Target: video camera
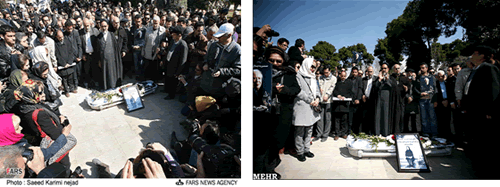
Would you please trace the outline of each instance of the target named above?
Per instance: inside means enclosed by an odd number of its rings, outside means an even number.
[[[233,157],[236,156],[236,150],[229,146],[224,144],[219,145],[221,146],[211,145],[207,144],[207,142],[197,134],[192,134],[187,141],[191,144],[193,149],[199,154],[203,151],[204,153],[202,160],[206,177],[211,178],[236,178],[240,176],[240,172],[238,168],[238,164]]]
[[[265,34],[269,37],[276,37],[281,35],[277,32],[273,30],[268,30],[270,31],[266,31]]]

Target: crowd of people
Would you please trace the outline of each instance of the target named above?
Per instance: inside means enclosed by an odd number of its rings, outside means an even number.
[[[99,91],[103,91],[121,86],[127,75],[136,81],[151,80],[164,86],[164,92],[168,93],[166,100],[174,99],[180,93],[179,100],[186,105],[180,112],[188,118],[182,123],[190,133],[189,139],[179,141],[173,131],[169,150],[159,143],[151,143],[134,159],[130,159],[116,177],[128,178],[203,177],[240,177],[241,85],[240,81],[241,29],[239,12],[234,11],[232,17],[228,17],[230,7],[208,10],[179,6],[167,1],[140,2],[133,6],[130,1],[123,5],[118,1],[108,2],[100,0],[82,1],[37,1],[23,0],[19,3],[11,5],[0,13],[0,77],[1,81],[0,110],[0,177],[31,177],[48,178],[77,176],[82,177],[81,170],[70,171],[69,151],[77,145],[77,138],[70,133],[72,125],[59,109],[62,104],[60,96],[70,97],[71,93],[77,93],[78,86]],[[92,161],[99,169],[99,177],[106,178],[112,177],[108,166],[97,158]],[[7,168],[22,168],[23,173],[7,173]]]
[[[278,32],[273,30],[269,24],[259,28],[254,28],[253,45],[254,79],[253,91],[254,123],[254,173],[273,173],[279,175],[274,169],[281,163],[280,153],[290,154],[302,162],[314,157],[310,148],[312,143],[317,141],[326,142],[331,136],[335,142],[340,138],[347,138],[350,133],[387,136],[398,133],[414,133],[431,138],[444,138],[465,149],[473,162],[478,177],[483,178],[493,177],[484,166],[488,165],[480,155],[481,149],[487,149],[487,141],[494,141],[494,137],[484,137],[484,130],[497,132],[500,121],[499,110],[500,78],[498,54],[493,48],[482,45],[476,45],[469,49],[471,55],[466,64],[452,62],[449,66],[433,70],[429,62],[421,62],[419,71],[409,68],[402,71],[400,64],[391,64],[381,61],[379,73],[370,65],[364,70],[354,62],[349,73],[343,66],[333,67],[319,59],[304,54],[305,40],[297,39],[294,46],[289,47],[291,43],[285,38],[279,38],[276,46],[268,40]]]

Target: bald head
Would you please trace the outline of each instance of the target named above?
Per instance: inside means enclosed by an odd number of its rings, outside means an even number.
[[[57,30],[56,33],[56,37],[57,41],[62,42],[64,39],[64,35],[62,31],[61,30]]]
[[[118,29],[120,26],[120,21],[118,17],[114,16],[113,16],[112,20],[112,24],[115,29]]]
[[[366,76],[370,77],[373,76],[374,73],[373,68],[374,67],[370,66],[366,69]]]
[[[92,27],[92,23],[90,19],[86,18],[84,18],[83,21],[83,25],[84,29],[88,32],[90,32]]]

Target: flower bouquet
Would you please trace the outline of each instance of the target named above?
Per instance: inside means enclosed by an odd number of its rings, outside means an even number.
[[[114,106],[125,102],[123,96],[122,89],[132,86],[137,85],[138,90],[141,97],[155,92],[158,85],[151,81],[144,81],[135,84],[131,83],[118,87],[114,89],[109,89],[105,91],[101,92],[94,90],[84,99],[90,107],[95,110],[100,110]]]
[[[358,134],[352,134],[348,136],[347,141],[346,147],[349,149],[349,153],[352,155],[360,158],[365,157],[391,157],[396,156],[395,137],[394,135],[390,135],[385,137],[380,135],[378,136],[372,135],[368,135],[364,133]],[[419,137],[420,140],[424,149],[424,153],[428,156],[433,156],[450,155],[454,145],[453,143],[449,142],[442,138],[436,138],[432,140],[427,137]]]

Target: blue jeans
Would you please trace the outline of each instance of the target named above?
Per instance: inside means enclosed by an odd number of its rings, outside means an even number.
[[[141,76],[145,75],[144,74],[144,66],[142,57],[141,52],[142,51],[135,51],[133,52],[134,62],[134,66],[136,75]]]
[[[421,120],[422,125],[422,129],[423,133],[435,136],[438,134],[437,125],[437,120],[435,111],[433,105],[429,99],[420,99],[419,104],[420,104],[421,114],[422,122]]]

